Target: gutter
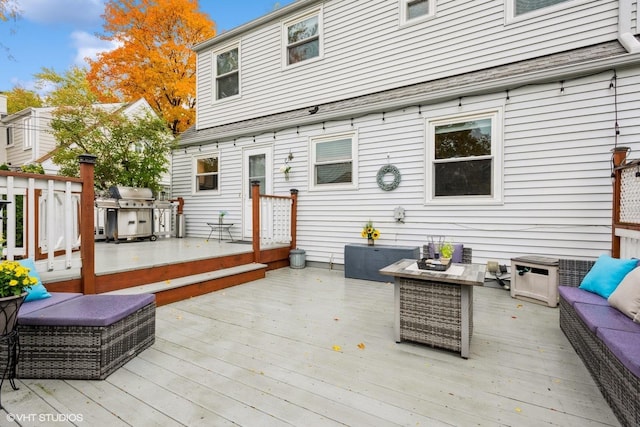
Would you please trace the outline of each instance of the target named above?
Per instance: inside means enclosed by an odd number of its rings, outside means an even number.
[[[618,0],[619,7],[618,20],[618,40],[628,53],[640,53],[640,41],[635,37],[631,27],[632,19],[632,9],[630,0]],[[640,3],[638,5],[640,8]]]
[[[506,77],[459,86],[444,88],[439,90],[407,96],[392,100],[372,102],[368,102],[364,105],[359,105],[337,109],[325,109],[326,106],[334,103],[320,105],[317,113],[310,115],[307,108],[299,109],[300,115],[295,114],[285,119],[277,119],[278,113],[274,115],[274,120],[252,125],[248,123],[241,128],[216,132],[215,127],[198,130],[196,134],[185,139],[184,143],[178,144],[182,148],[209,142],[218,139],[222,140],[278,131],[289,128],[319,123],[332,120],[339,120],[358,115],[378,113],[400,109],[419,104],[427,105],[459,98],[503,91],[525,85],[546,83],[565,79],[569,79],[610,70],[632,67],[640,64],[640,49],[636,52],[611,58],[594,60],[526,73],[515,76]]]

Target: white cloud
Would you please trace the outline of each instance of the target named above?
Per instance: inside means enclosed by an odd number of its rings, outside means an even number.
[[[83,31],[75,31],[70,35],[73,41],[73,45],[76,50],[74,62],[76,65],[83,66],[87,65],[85,60],[86,58],[95,59],[99,53],[112,50],[118,47],[118,43],[101,40],[96,36]]]
[[[102,19],[101,16],[104,12],[104,4],[105,0],[19,0],[19,7],[24,18],[39,23],[53,23],[57,24],[62,23],[77,25],[94,25],[100,23]]]

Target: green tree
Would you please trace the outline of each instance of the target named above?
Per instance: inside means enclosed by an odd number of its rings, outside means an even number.
[[[8,114],[13,114],[29,107],[43,107],[43,102],[39,95],[36,92],[17,86],[11,90],[3,94],[7,96],[7,104]]]
[[[60,74],[51,68],[43,67],[41,72],[34,75],[37,80],[36,85],[39,89],[48,89],[48,94],[45,101],[46,105],[57,107],[69,106],[90,105],[98,103],[98,96],[91,90],[87,77],[87,70],[77,66],[73,66],[62,74]]]
[[[160,179],[162,174],[168,171],[168,157],[174,144],[171,133],[163,120],[149,114],[132,118],[125,116],[120,108],[114,111],[114,106],[86,105],[60,107],[54,111],[51,125],[59,147],[53,155],[53,161],[61,167],[60,174],[68,176],[79,176],[79,169],[77,158],[79,154],[90,153],[97,156],[95,168],[95,184],[98,191],[105,190],[114,185],[148,187],[156,192],[160,190]]]

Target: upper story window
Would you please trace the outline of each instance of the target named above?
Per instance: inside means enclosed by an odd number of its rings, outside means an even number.
[[[28,117],[23,120],[22,126],[23,124],[23,147],[25,150],[33,148],[34,130],[32,123],[32,117]]]
[[[349,133],[315,138],[311,139],[312,166],[313,179],[312,186],[315,189],[355,187],[356,167],[355,159],[357,151],[357,139],[355,133]]]
[[[14,137],[13,128],[12,126],[8,126],[6,129],[6,145],[8,146],[12,146],[14,143]]]
[[[216,154],[207,154],[209,155],[199,156],[194,158],[194,165],[195,177],[194,184],[194,192],[209,191],[219,191],[219,156]]]
[[[240,91],[239,56],[239,49],[237,46],[214,55],[215,83],[215,99],[218,100],[233,96],[238,95]]]
[[[284,35],[286,42],[285,53],[287,66],[311,59],[321,57],[322,45],[322,30],[321,15],[320,11],[315,11],[314,13],[292,21],[285,23],[283,27]]]
[[[400,7],[401,23],[412,23],[424,20],[435,16],[435,0],[400,0]]]
[[[501,111],[497,110],[464,116],[456,116],[427,121],[428,148],[427,171],[427,200],[431,202],[500,201],[502,184],[501,143]]]
[[[505,12],[506,22],[523,20],[550,13],[570,6],[571,3],[585,2],[589,0],[504,0],[506,13]]]
[[[514,16],[517,16],[540,9],[550,6],[568,1],[569,0],[511,0],[515,3],[514,6]]]

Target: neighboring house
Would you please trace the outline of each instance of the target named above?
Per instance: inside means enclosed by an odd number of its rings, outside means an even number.
[[[623,145],[640,152],[640,25],[638,1],[592,0],[421,0],[301,0],[195,46],[198,68],[196,125],[181,136],[180,149],[174,152],[172,196],[185,198],[186,235],[207,237],[207,225],[221,209],[227,211],[235,238],[250,238],[249,182],[258,178],[267,194],[288,194],[290,188],[299,189],[297,242],[311,262],[341,263],[346,243],[366,243],[359,233],[369,219],[382,234],[376,244],[421,245],[433,234],[473,247],[474,263],[494,259],[504,263],[519,255],[595,257],[610,250],[612,197],[611,148]],[[404,221],[396,221],[394,213],[399,206],[405,210]],[[400,179],[384,170],[389,164],[398,168]],[[287,179],[280,169],[285,163],[292,168]]]
[[[24,165],[34,163],[42,164],[46,174],[57,174],[59,167],[51,160],[57,144],[52,132],[51,126],[52,114],[57,107],[50,107],[36,108],[30,107],[13,114],[5,116],[0,119],[0,145],[6,154],[6,160],[2,163],[7,163],[11,167],[17,169]],[[124,103],[99,104],[99,106],[107,111],[122,111],[125,116],[132,117],[148,113],[157,115],[145,99],[142,98],[134,102]],[[168,173],[162,177],[161,184],[167,188],[170,184],[170,177]]]

